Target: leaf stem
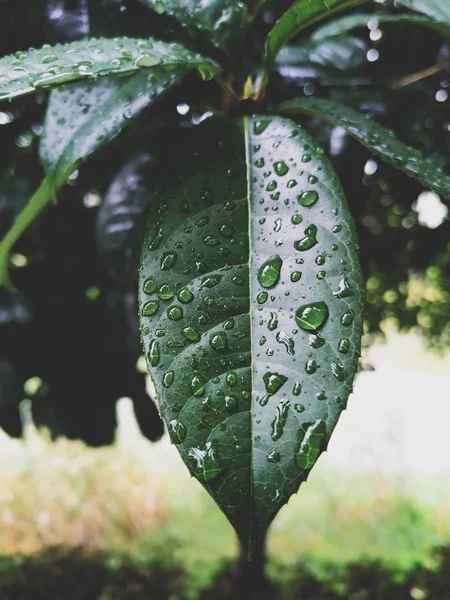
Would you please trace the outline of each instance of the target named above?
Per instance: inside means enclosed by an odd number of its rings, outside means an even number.
[[[51,200],[54,194],[54,186],[50,179],[45,177],[39,187],[26,205],[16,218],[11,227],[0,243],[0,284],[13,289],[13,285],[10,279],[8,271],[9,263],[9,254],[15,243],[43,209]]]
[[[393,89],[398,89],[410,85],[440,72],[445,69],[450,68],[450,60],[447,60],[412,74],[406,76],[393,85]]]

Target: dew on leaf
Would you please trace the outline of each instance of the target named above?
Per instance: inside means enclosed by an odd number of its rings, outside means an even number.
[[[187,432],[185,427],[180,421],[176,419],[171,419],[168,424],[168,430],[171,441],[175,444],[179,444],[183,442],[186,437]]]
[[[263,379],[267,393],[271,395],[275,394],[284,384],[288,379],[287,377],[278,373],[270,372],[266,372],[263,377]]]
[[[288,173],[289,169],[289,168],[284,161],[278,161],[274,163],[274,170],[277,175],[282,176],[286,175]]]
[[[158,292],[158,297],[162,300],[169,300],[173,298],[174,296],[174,291],[173,287],[169,284],[162,284],[159,289]]]
[[[318,365],[316,361],[312,360],[308,360],[305,365],[305,370],[307,374],[313,374],[317,371],[318,367]]]
[[[230,387],[234,387],[237,383],[238,377],[237,379],[237,374],[234,372],[229,372],[226,377],[226,382]]]
[[[283,330],[276,334],[276,341],[279,343],[284,345],[288,354],[292,356],[296,355],[295,354],[295,343],[293,339],[287,335],[285,331]]]
[[[203,227],[207,225],[210,219],[207,215],[202,217],[196,222],[196,226],[199,227]]]
[[[268,293],[266,292],[262,292],[258,294],[256,299],[258,304],[263,304],[267,301],[268,297]]]
[[[296,404],[295,403],[294,408],[297,413],[303,413],[305,410],[305,406],[302,404]]]
[[[182,333],[186,339],[187,339],[192,342],[196,342],[200,340],[201,336],[198,331],[193,328],[189,326],[182,329]]]
[[[150,277],[145,280],[145,281],[143,285],[143,290],[145,294],[149,295],[155,292],[157,288],[157,283],[155,279],[156,278]]]
[[[156,367],[159,363],[160,359],[160,344],[157,340],[153,340],[150,342],[148,356],[149,362],[152,367]]]
[[[354,318],[354,314],[353,310],[350,309],[350,310],[344,313],[341,318],[341,324],[344,326],[350,326],[353,322]]]
[[[142,308],[142,316],[147,317],[151,316],[156,313],[159,307],[159,301],[157,300],[155,301],[149,301],[144,304]]]
[[[173,321],[175,321],[180,320],[183,316],[183,310],[181,307],[177,306],[173,306],[168,309],[167,314],[169,319]]]
[[[305,237],[300,240],[294,241],[294,248],[299,251],[305,251],[310,249],[315,246],[318,242],[317,241],[317,228],[314,224],[310,224],[305,230]]]
[[[314,465],[319,455],[322,444],[326,431],[324,420],[319,419],[312,423],[303,425],[302,429],[306,427],[306,430],[301,441],[299,449],[295,457],[296,464],[301,470],[309,469]]]
[[[350,343],[348,338],[342,338],[339,342],[338,347],[338,351],[343,354],[347,354],[350,348]]]
[[[193,300],[194,296],[194,295],[188,288],[184,287],[177,292],[177,299],[181,302],[186,304],[191,302]]]
[[[300,395],[300,394],[302,390],[302,384],[299,382],[295,382],[294,386],[293,387],[293,395],[297,396]]]
[[[212,275],[203,279],[200,288],[206,288],[210,289],[214,287],[219,284],[222,278],[222,275]]]
[[[237,409],[238,405],[238,401],[235,397],[231,395],[227,395],[226,397],[225,395],[225,408],[230,412],[235,412]]]
[[[266,130],[270,123],[270,119],[258,119],[253,122],[253,132],[256,136],[261,134]]]
[[[303,218],[301,215],[297,214],[296,214],[291,217],[291,223],[295,225],[296,225],[300,224],[303,220]]]
[[[303,206],[306,207],[312,207],[317,201],[319,197],[319,196],[317,192],[313,190],[309,190],[309,191],[304,192],[300,195],[297,198],[298,202]]]
[[[329,315],[328,306],[324,301],[304,305],[297,309],[295,315],[295,321],[301,328],[307,331],[315,331],[324,325]]]
[[[162,269],[160,270],[168,270],[174,266],[176,262],[177,258],[177,254],[174,252],[169,251],[171,252],[164,252],[162,256],[160,268]]]
[[[340,362],[332,362],[330,366],[331,371],[335,378],[336,377],[340,382],[345,381],[346,377],[346,375],[344,367]]]
[[[274,419],[271,424],[271,437],[273,441],[277,440],[282,436],[287,419],[290,406],[290,402],[286,399],[282,399],[277,406],[276,411],[276,415]]]
[[[198,397],[203,395],[205,391],[205,382],[203,377],[198,373],[194,373],[194,374],[191,379],[190,384],[191,390],[194,396]]]
[[[212,348],[219,351],[222,350],[226,349],[227,345],[227,336],[225,332],[218,332],[211,335],[209,342]]]
[[[303,274],[299,271],[295,271],[291,273],[290,278],[291,282],[295,283],[299,281],[301,279],[302,275]]]
[[[278,318],[276,313],[275,312],[271,312],[270,314],[270,318],[268,324],[268,328],[270,331],[274,331],[278,326]]]
[[[171,386],[174,380],[175,376],[175,372],[173,370],[166,372],[163,378],[163,382],[162,382],[164,387],[167,388]]]
[[[344,277],[339,283],[339,287],[337,291],[333,291],[333,296],[337,298],[343,298],[352,297],[355,293],[355,291],[351,286],[347,278]]]
[[[299,183],[294,179],[290,179],[287,184],[287,188],[291,189],[297,185]]]
[[[314,175],[309,175],[308,178],[308,182],[311,184],[316,184],[318,181],[318,177]]]
[[[268,192],[274,191],[277,187],[278,185],[276,181],[275,180],[271,180],[267,185],[266,187],[266,191],[270,191]]]
[[[212,235],[208,235],[203,239],[203,243],[206,245],[211,246],[216,246],[220,244],[220,240],[216,237]]]
[[[318,333],[314,333],[316,334],[310,334],[309,337],[309,344],[312,348],[317,349],[318,349],[323,346],[326,342],[325,338],[324,338]]]
[[[279,463],[281,459],[281,456],[279,452],[275,450],[272,450],[267,456],[267,461],[274,463]]]
[[[280,277],[283,261],[279,255],[273,255],[262,264],[257,273],[257,278],[260,285],[265,288],[273,288],[278,282]]]
[[[215,478],[223,470],[218,460],[216,451],[210,442],[207,442],[204,450],[196,447],[192,448],[188,451],[188,456],[194,459],[196,463],[195,473],[197,478],[202,481],[209,481]]]

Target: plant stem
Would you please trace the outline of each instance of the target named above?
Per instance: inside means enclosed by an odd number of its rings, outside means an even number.
[[[242,546],[239,562],[239,573],[236,582],[236,600],[263,600],[268,596],[268,592],[271,587],[265,575],[266,555],[265,537],[262,541],[255,545],[252,560],[248,560],[246,551]]]
[[[392,88],[396,89],[407,86],[438,73],[442,70],[450,68],[450,60],[447,60],[435,65],[434,65],[422,70],[407,76],[398,81]]]

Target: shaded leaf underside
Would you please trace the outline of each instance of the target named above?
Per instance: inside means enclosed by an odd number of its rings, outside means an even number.
[[[176,139],[176,155],[157,180],[150,228],[143,246],[140,280],[140,316],[143,345],[168,431],[191,473],[200,480],[231,522],[250,554],[255,541],[261,539],[275,515],[299,487],[327,443],[350,392],[359,354],[362,319],[362,284],[352,223],[339,182],[333,171],[306,133],[292,122],[278,117],[253,117],[249,120],[209,121]]]

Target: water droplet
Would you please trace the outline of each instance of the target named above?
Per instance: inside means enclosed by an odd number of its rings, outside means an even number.
[[[146,53],[145,53],[136,58],[135,63],[136,67],[151,67],[159,65],[162,61],[161,57],[154,55]]]
[[[228,340],[227,341],[227,336],[225,332],[218,332],[211,335],[210,340],[210,345],[216,350],[220,351],[226,349]]]
[[[173,298],[174,296],[174,291],[173,287],[169,284],[162,284],[159,289],[158,292],[158,297],[163,300],[169,300]]]
[[[179,444],[183,442],[185,438],[187,433],[186,428],[180,421],[176,419],[171,419],[168,424],[168,430],[172,443]]]
[[[166,334],[166,330],[164,329],[156,329],[155,334],[158,337],[164,337]]]
[[[261,168],[265,166],[265,163],[264,158],[258,158],[254,163],[254,164],[257,168]]]
[[[305,365],[305,370],[307,374],[313,374],[317,371],[318,367],[318,365],[316,361],[312,360],[308,360]]]
[[[209,220],[210,220],[209,216],[203,216],[196,222],[196,226],[199,227],[203,227],[208,224]]]
[[[310,190],[310,191],[303,192],[302,194],[297,197],[298,202],[303,206],[306,207],[310,207],[314,205],[317,201],[319,197],[318,193],[314,190]]]
[[[206,296],[203,300],[203,303],[207,306],[212,306],[214,303],[214,298],[210,296]]]
[[[333,295],[337,298],[345,298],[353,296],[355,293],[355,291],[351,286],[347,278],[343,278],[339,283],[339,288],[337,291],[333,291]]]
[[[304,305],[297,309],[295,316],[296,323],[303,329],[307,331],[315,331],[324,325],[329,315],[328,307],[326,303],[322,301],[322,302],[313,303]]]
[[[308,182],[311,184],[316,184],[318,181],[318,177],[314,175],[309,175],[308,178]]]
[[[271,395],[275,394],[284,384],[288,379],[286,376],[276,373],[270,372],[266,372],[263,377],[263,379],[267,393]]]
[[[190,384],[191,390],[194,396],[198,397],[203,395],[205,391],[205,382],[203,378],[199,373],[195,373],[192,378]]]
[[[167,388],[171,386],[174,380],[175,376],[175,372],[172,370],[166,373],[163,378],[163,382],[162,382],[164,387]]]
[[[225,408],[230,412],[234,412],[237,410],[238,406],[238,401],[235,396],[230,395],[225,397]]]
[[[148,358],[149,362],[152,367],[156,367],[159,363],[160,359],[160,345],[158,341],[156,340],[152,340],[149,346]]]
[[[354,314],[353,310],[350,309],[350,310],[343,314],[341,318],[341,324],[344,326],[348,326],[352,324],[354,319]]]
[[[230,387],[234,387],[237,383],[237,374],[234,372],[229,372],[226,377],[226,382]]]
[[[332,374],[340,381],[345,381],[346,378],[346,374],[344,366],[339,362],[332,362],[330,366]]]
[[[232,277],[232,282],[237,285],[242,285],[244,284],[244,280],[241,278],[237,276],[233,276],[235,277]]]
[[[270,318],[268,324],[268,328],[270,331],[274,331],[278,326],[278,318],[275,312],[271,312],[270,314]]]
[[[224,322],[223,327],[225,330],[229,330],[233,329],[235,325],[235,321],[234,318],[229,318]]]
[[[281,456],[279,452],[275,450],[272,450],[267,456],[267,460],[270,462],[275,463],[279,463],[281,459]]]
[[[55,55],[47,55],[43,57],[41,61],[42,64],[47,64],[52,63],[59,60],[59,57]]]
[[[312,224],[305,229],[305,237],[300,240],[294,242],[294,248],[299,251],[305,251],[310,249],[317,244],[317,227]]]
[[[266,292],[262,292],[258,294],[256,299],[258,304],[263,304],[267,301],[268,297],[268,293]]]
[[[299,382],[295,382],[294,386],[293,387],[293,394],[296,396],[300,395],[300,394],[302,390],[302,384]]]
[[[285,346],[286,350],[289,355],[294,356],[295,354],[295,343],[293,339],[288,336],[284,330],[282,330],[276,334],[276,338],[277,342],[282,344]]]
[[[289,169],[289,168],[284,161],[278,161],[274,163],[274,170],[277,175],[282,176],[286,175],[288,173]]]
[[[194,296],[194,295],[188,288],[184,287],[178,291],[177,295],[177,299],[181,302],[187,304],[185,303],[189,303],[193,300]]]
[[[301,404],[295,404],[294,407],[295,411],[299,413],[303,413],[305,410],[305,406]]]
[[[269,192],[273,191],[277,188],[278,184],[277,183],[275,180],[273,180],[269,182],[266,187],[266,191],[270,191]]]
[[[157,288],[157,283],[155,279],[156,278],[150,277],[145,280],[145,281],[143,285],[143,289],[144,293],[149,295],[155,292]]]
[[[259,135],[263,133],[267,128],[269,125],[271,121],[268,119],[258,119],[253,122],[253,132],[255,135]]]
[[[274,226],[274,231],[278,233],[279,232],[280,232],[282,224],[282,220],[281,218],[277,218],[275,221]]]
[[[161,270],[168,270],[174,266],[176,262],[177,258],[177,254],[174,252],[164,252],[162,256],[161,263],[161,267],[160,265]]]
[[[338,351],[343,354],[347,354],[349,352],[350,346],[350,342],[348,338],[342,338],[339,342],[338,347]]]
[[[262,287],[267,288],[272,288],[278,283],[280,275],[283,262],[279,255],[273,255],[268,259],[264,262],[258,270],[257,277],[258,281]]]
[[[187,339],[192,342],[197,342],[200,340],[201,336],[198,331],[193,328],[189,326],[182,329],[182,333],[186,339]]]
[[[217,237],[211,235],[207,235],[203,240],[204,244],[210,246],[215,246],[220,245],[221,242],[220,241]]]
[[[308,153],[304,153],[302,157],[302,162],[306,163],[311,161],[312,158],[310,154]]]
[[[222,278],[222,275],[212,275],[203,279],[200,288],[206,288],[210,289],[215,286],[218,285]]]
[[[327,399],[327,396],[324,390],[319,390],[321,391],[317,392],[315,396],[318,401],[323,401]]]
[[[322,266],[325,264],[326,258],[326,254],[322,253],[323,254],[319,254],[316,258],[315,261],[318,266]]]
[[[290,402],[286,399],[282,399],[279,403],[276,410],[276,415],[271,425],[271,437],[273,441],[277,440],[282,436],[287,419],[290,406]]]
[[[325,278],[326,274],[326,272],[322,270],[317,272],[316,277],[319,280],[323,280]]]
[[[167,314],[169,319],[173,321],[175,321],[180,320],[183,316],[183,310],[181,307],[177,306],[173,306],[168,309]]]
[[[293,271],[290,276],[290,280],[295,283],[296,282],[297,282],[301,279],[302,275],[303,274],[299,271]]]
[[[232,227],[226,224],[225,224],[220,227],[220,233],[225,237],[231,237],[234,231]]]
[[[291,223],[295,225],[296,225],[300,224],[303,220],[303,218],[301,215],[297,214],[296,214],[291,217]]]
[[[142,316],[147,317],[148,317],[156,313],[159,307],[159,301],[157,300],[155,301],[151,301],[147,302],[143,305],[142,312]]]
[[[342,230],[342,226],[339,224],[337,225],[336,225],[331,229],[332,233],[338,233]]]
[[[323,346],[326,342],[325,338],[324,338],[318,333],[316,334],[310,334],[309,337],[309,343],[312,348],[317,349],[318,349]]]
[[[294,179],[290,179],[287,184],[287,188],[291,189],[297,185],[299,183]]]
[[[295,456],[295,460],[298,467],[303,470],[310,469],[315,463],[320,453],[322,442],[326,433],[325,424],[323,420],[319,419],[312,423],[307,423],[303,425],[303,431],[306,427],[298,452]]]

